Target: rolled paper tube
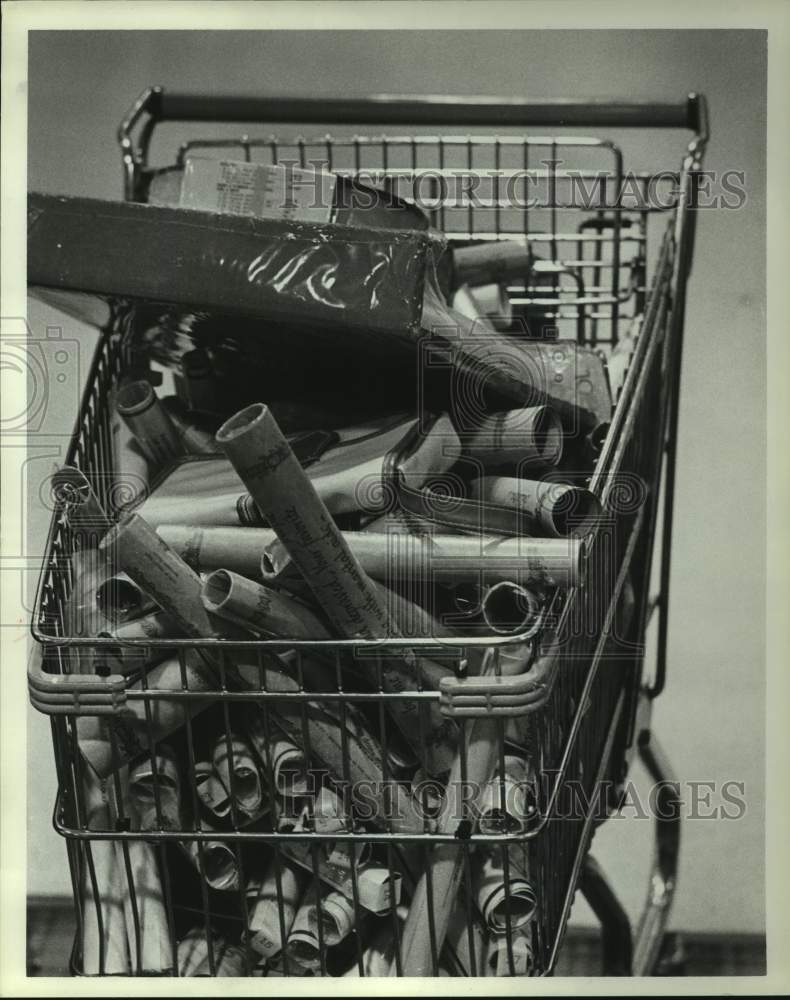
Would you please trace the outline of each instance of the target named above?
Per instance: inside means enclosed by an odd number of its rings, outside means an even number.
[[[434,535],[437,531],[437,526],[435,522],[416,514],[399,509],[373,518],[365,523],[361,530],[365,532],[376,533],[383,533],[396,532],[421,535]]]
[[[95,637],[113,624],[99,606],[96,599],[97,588],[110,571],[106,558],[96,549],[74,549],[70,559],[71,575],[71,587],[63,608],[63,622],[66,635],[72,637]],[[91,647],[74,646],[68,650],[68,658],[71,672],[80,674],[105,673],[103,660],[99,651]]]
[[[529,809],[527,788],[528,772],[526,762],[521,758],[507,755],[504,760],[505,768],[502,775],[497,775],[483,790],[480,802],[479,832],[484,836],[525,832]]]
[[[469,913],[464,898],[458,901],[451,917],[446,936],[445,952],[450,951],[458,964],[462,975],[471,976],[485,976],[487,937],[486,930],[473,907]],[[470,947],[470,928],[472,938]]]
[[[138,500],[147,494],[149,481],[149,473],[148,460],[140,448],[131,431],[118,412],[116,402],[117,390],[110,393],[109,404],[109,419],[111,463],[114,481],[111,491],[112,507],[116,512],[127,504]]]
[[[539,597],[529,589],[510,581],[502,581],[488,588],[482,596],[481,608],[485,622],[493,632],[502,635],[510,635],[523,634],[525,639],[536,635],[542,624],[544,613],[544,607]]]
[[[267,408],[259,403],[240,412],[222,426],[216,436],[255,501],[283,543],[329,619],[344,638],[375,639],[398,635],[398,630],[380,600],[376,590],[360,566]],[[430,702],[422,709],[416,702],[397,699],[388,704],[393,719],[405,736],[426,752],[424,764],[437,774],[450,768],[458,729],[453,721],[442,717],[437,704]],[[381,679],[385,691],[397,693],[416,688],[421,681],[419,663],[413,655],[381,658]]]
[[[371,790],[372,798],[366,798],[364,805],[370,813],[370,821],[379,826],[391,827],[392,832],[424,833],[425,824],[408,792],[397,782],[384,783],[382,769],[382,747],[367,729],[361,716],[347,704],[344,721],[342,715],[332,715],[328,707],[312,702],[304,703],[304,721],[302,708],[291,707],[272,698],[269,709],[271,718],[294,744],[301,745],[303,738],[303,720],[306,725],[313,759],[323,764],[337,779],[349,782],[352,789],[363,788]],[[299,691],[299,684],[283,671],[264,667],[264,680],[268,693]],[[246,732],[253,733],[250,721]]]
[[[286,939],[292,927],[304,886],[305,876],[295,867],[272,860],[263,878],[249,882],[246,890],[250,937],[250,947],[268,959],[280,952],[284,944],[283,931]]]
[[[383,977],[388,975],[394,957],[395,937],[390,919],[386,920],[382,924],[372,942],[365,950],[362,956],[362,974],[366,977]],[[343,974],[347,977],[358,977],[360,974],[358,962],[354,961],[353,965]],[[407,911],[402,905],[397,912],[398,920],[402,927]]]
[[[454,249],[453,254],[454,280],[455,285],[483,286],[515,278],[526,277],[530,269],[530,260],[528,247],[513,240],[498,240]]]
[[[509,946],[508,937],[493,937],[489,940],[486,955],[486,964],[489,975],[498,976],[528,976],[532,974],[535,968],[531,924],[524,925],[511,935]]]
[[[321,968],[321,954],[319,941],[316,929],[310,922],[310,916],[316,897],[321,895],[320,883],[315,880],[305,893],[294,919],[286,944],[286,953],[289,960],[293,960],[303,967],[310,969]]]
[[[376,580],[370,580],[389,618],[398,630],[397,635],[421,638],[444,638],[451,635],[451,630],[443,626],[421,605],[407,598]],[[282,586],[288,586],[294,572],[299,572],[280,540],[276,539],[265,547],[260,565],[261,576],[268,582]],[[328,638],[329,634],[323,625],[323,634],[317,631],[282,631],[278,633],[293,638],[315,639]],[[437,682],[444,674],[443,670],[435,671],[430,661],[422,663],[426,679],[432,675]],[[410,565],[408,569],[415,574],[408,579],[430,581],[430,572],[421,572],[417,566]],[[363,532],[346,532],[353,551],[359,539],[365,537]],[[416,546],[415,553],[417,558],[426,557],[429,553],[428,547]],[[395,535],[387,535],[388,542],[393,549],[399,545],[399,541]],[[379,575],[388,579],[390,583],[395,582],[395,577],[379,568]],[[363,552],[368,552],[368,542],[362,541],[360,547]],[[222,615],[222,610],[211,607],[209,609]],[[256,585],[249,583],[248,590]],[[406,537],[405,545],[411,541]],[[426,594],[426,599],[430,599],[430,594]],[[238,625],[243,622],[237,619]]]
[[[120,568],[168,613],[187,637],[214,637],[220,634],[216,619],[212,619],[204,607],[201,596],[202,584],[200,577],[164,542],[143,518],[136,514],[129,514],[124,516],[103,540],[101,548],[113,554]]]
[[[516,644],[496,647],[493,652],[497,663],[496,672],[502,676],[511,676],[523,673],[528,669],[534,653],[534,645],[532,641],[528,640]],[[482,670],[487,658],[491,653],[489,647],[477,647],[476,650],[470,650],[468,661],[468,676],[479,675]]]
[[[137,830],[169,829],[178,830],[182,827],[181,806],[181,791],[179,771],[172,750],[164,744],[160,744],[157,753],[131,768],[129,774],[129,792],[130,810]]]
[[[222,568],[210,574],[203,583],[202,592],[203,603],[208,611],[256,633],[298,639],[326,639],[331,636],[324,623],[305,605],[276,591],[256,583],[237,573]]]
[[[213,763],[206,761],[195,762],[195,781],[198,797],[205,807],[214,815],[222,820],[231,812],[230,792],[220,778],[215,769]]]
[[[286,739],[277,739],[271,745],[268,754],[272,762],[273,774],[275,787],[278,793],[283,796],[300,796],[305,794],[308,788],[307,764],[304,751]]]
[[[490,583],[515,580],[523,584],[570,587],[578,584],[585,550],[582,540],[573,538],[503,538],[482,535],[478,536],[446,534],[399,536],[389,533],[363,532],[344,532],[344,537],[365,571],[371,578],[382,582],[411,579],[413,574],[438,582],[469,581]],[[292,566],[291,558],[280,543],[272,542],[266,549],[261,569],[265,579],[275,582],[286,579]]]
[[[155,606],[155,602],[124,572],[118,572],[108,577],[97,586],[95,594],[96,605],[108,620],[119,622],[150,612]],[[103,550],[107,556],[111,556],[111,551]]]
[[[537,908],[537,897],[528,876],[526,850],[523,845],[512,845],[507,848],[495,847],[479,857],[479,866],[474,879],[477,902],[487,924],[493,933],[506,933],[508,926],[508,911],[511,928],[523,926],[532,918]],[[503,854],[506,848],[509,853],[509,876],[506,880]]]
[[[310,977],[315,975],[314,969],[306,967],[295,961],[293,957],[285,955],[285,950],[265,964],[265,976],[270,977]],[[287,974],[286,971],[286,959],[287,961]]]
[[[534,646],[532,642],[526,641],[518,644],[499,647],[498,653],[499,657],[499,671],[502,676],[511,676],[525,672],[534,654]]]
[[[124,894],[126,928],[133,972],[140,974],[161,974],[173,969],[173,953],[156,851],[152,844],[141,841],[129,841],[126,846],[134,891],[134,902],[130,891]],[[125,872],[124,844],[116,842],[115,846],[119,862]]]
[[[562,425],[559,416],[549,406],[536,406],[522,409],[502,412],[484,418],[475,430],[462,440],[464,453],[487,466],[495,466],[516,463],[520,466],[552,467],[557,465],[562,457],[563,443]]]
[[[348,936],[355,924],[355,913],[352,901],[337,891],[324,888],[322,892],[322,897],[319,904],[313,903],[309,905],[307,918],[309,927],[317,929],[320,923],[324,948],[337,945]]]
[[[235,734],[231,734],[230,747],[225,734],[223,733],[216,739],[213,750],[213,764],[219,778],[234,799],[238,810],[242,815],[239,820],[244,825],[257,819],[269,809],[269,802],[263,777],[258,768],[253,750],[248,741]]]
[[[497,330],[508,330],[513,323],[513,311],[506,284],[495,283],[468,288],[470,295],[477,309],[478,315],[485,315]]]
[[[197,526],[216,527],[238,527],[251,524],[260,524],[262,519],[250,521],[248,495],[237,492],[202,496],[191,496],[187,494],[176,496],[157,496],[155,492],[140,508],[140,512],[151,525],[156,528],[170,524],[182,524],[187,516],[191,527]]]
[[[272,725],[268,734],[263,724],[262,714],[256,709],[251,708],[245,715],[245,733],[266,768],[270,768],[270,773],[265,776],[264,785],[267,789],[272,785],[278,794],[287,797],[306,795],[310,789],[308,777],[308,765],[304,751],[292,741],[282,737],[276,725]]]
[[[335,833],[352,832],[354,828],[339,797],[330,789],[322,786],[311,804],[304,805],[300,810],[296,804],[275,805],[277,832],[306,832],[311,830],[322,837],[328,837]],[[372,846],[368,840],[353,843],[339,842],[327,844],[323,842],[319,849],[320,862],[329,869],[349,869],[358,865],[368,866]],[[310,848],[302,845],[294,845],[301,864],[310,867],[312,856]],[[345,882],[336,883],[330,880],[327,884],[344,886]]]
[[[204,350],[198,348],[184,353],[181,358],[182,380],[184,395],[184,402],[188,409],[209,413],[218,412],[218,390],[210,357]]]
[[[448,415],[442,414],[431,423],[429,432],[421,438],[419,445],[399,461],[398,473],[408,487],[416,489],[424,485],[429,479],[449,470],[455,464],[462,454],[461,441]]]
[[[167,407],[168,414],[179,435],[185,451],[194,455],[216,454],[219,450],[213,435],[188,419],[172,405]]]
[[[429,818],[434,819],[440,815],[444,796],[444,788],[437,780],[430,777],[422,769],[418,769],[412,780],[412,795],[420,804],[421,811]]]
[[[340,832],[352,832],[353,825],[346,812],[342,802],[336,794],[326,787],[322,787],[317,794],[313,807],[312,825],[315,833],[325,836]],[[322,852],[327,868],[350,868],[368,863],[372,847],[368,841],[352,845],[339,841],[326,847]]]
[[[512,510],[516,516],[515,525],[522,517],[529,531],[544,533],[556,538],[587,533],[592,529],[601,516],[602,511],[599,499],[590,491],[579,487],[548,481],[535,481],[505,477],[482,477],[471,482],[469,487],[471,499]]]
[[[129,951],[125,915],[125,896],[129,891],[124,867],[113,840],[84,841],[81,847],[80,889],[82,918],[80,922],[81,938],[82,970],[83,975],[126,975],[129,971]],[[87,817],[87,828],[97,830],[112,830],[114,826],[109,803],[104,799],[103,784],[96,781],[89,772],[85,772],[85,799],[90,808]]]
[[[156,855],[151,844],[139,841],[107,841],[92,846],[95,873],[100,887],[99,868],[106,863],[111,892],[107,899],[120,899],[123,913],[119,921],[117,914],[102,907],[102,916],[110,922],[103,930],[108,955],[113,948],[123,965],[122,972],[127,973],[125,962],[129,955],[132,972],[162,974],[173,967],[172,947]],[[125,770],[119,773],[117,783],[94,779],[85,771],[85,804],[88,815],[88,827],[94,827],[98,822],[106,829],[118,829],[119,803],[123,803],[123,813],[130,816],[136,808],[135,794],[142,771],[138,768],[127,775]],[[110,936],[116,933],[125,935],[127,947],[123,948],[120,942],[110,942]],[[163,769],[172,762],[163,756],[160,760]],[[91,913],[84,913],[84,919],[89,925]],[[108,857],[107,851],[114,853],[114,858]],[[110,974],[110,969],[105,967],[104,974]],[[163,796],[167,789],[163,781]]]
[[[84,473],[73,466],[63,466],[51,476],[51,489],[56,501],[63,513],[70,530],[79,537],[83,548],[95,548],[112,523]]]
[[[451,844],[437,844],[430,852],[427,862],[431,875],[423,872],[415,888],[401,939],[400,954],[403,976],[426,976],[434,974],[432,941],[439,952],[443,945],[464,870],[464,852],[458,845]],[[481,789],[489,782],[494,771],[499,750],[498,727],[495,720],[486,717],[468,720],[465,744],[454,760],[447,783],[444,801],[436,826],[438,833],[458,836],[474,818]],[[393,962],[389,975],[397,975],[397,963]],[[489,660],[484,673],[490,674],[493,668]],[[431,912],[433,916],[433,927],[429,924]]]
[[[122,386],[118,391],[116,397],[116,405],[118,412],[129,428],[150,465],[161,467],[183,454],[184,450],[181,439],[169,415],[160,402],[150,382],[142,379]]]
[[[220,840],[213,840],[198,842],[193,840],[179,843],[196,869],[200,870],[200,858],[202,853],[203,871],[207,886],[218,891],[232,891],[240,888],[238,862],[234,848],[227,842]],[[204,823],[201,830],[208,829]]]
[[[111,629],[98,632],[98,637],[118,639],[119,645],[106,649],[97,650],[97,657],[103,657],[108,673],[132,674],[143,667],[153,665],[172,656],[174,652],[166,647],[147,647],[124,645],[125,640],[178,638],[182,636],[175,621],[165,612],[154,612],[142,617],[116,625]]]
[[[266,528],[231,526],[199,526],[180,524],[161,524],[156,529],[158,535],[196,572],[208,572],[219,569],[224,569],[254,580],[261,576],[261,557],[265,547],[275,541],[276,536],[273,530]]]
[[[78,745],[84,758],[100,777],[105,777],[143,753],[149,748],[149,731],[155,742],[164,739],[182,726],[186,721],[207,707],[212,699],[169,700],[158,698],[149,701],[150,729],[144,700],[128,700],[122,712],[109,716],[80,716],[77,720]],[[183,691],[181,666],[178,658],[172,658],[150,669],[146,677],[146,688],[153,690]],[[215,682],[198,651],[188,650],[185,654],[184,674],[189,691],[206,691],[215,687]],[[141,690],[142,683],[138,681],[127,690]]]

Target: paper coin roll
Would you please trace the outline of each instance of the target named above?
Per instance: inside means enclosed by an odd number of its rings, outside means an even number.
[[[602,514],[600,502],[593,493],[580,487],[548,481],[537,481],[504,477],[483,477],[470,482],[470,498],[514,511],[514,525],[518,526],[520,515],[526,522],[529,531],[541,533],[557,538],[573,535],[580,535],[590,531]]]
[[[283,543],[330,620],[344,638],[375,639],[399,635],[395,624],[382,606],[375,589],[360,566],[266,406],[257,403],[235,415],[220,428],[216,436],[255,501]],[[426,746],[424,765],[437,774],[447,770],[452,762],[458,727],[451,720],[443,718],[436,703],[429,702],[423,712],[416,702],[398,699],[388,703],[393,719],[406,737],[420,747]],[[397,693],[416,688],[420,681],[419,664],[414,656],[382,657],[382,682],[386,691]]]
[[[155,466],[162,466],[183,454],[184,449],[180,437],[167,412],[160,402],[151,384],[145,380],[139,380],[122,386],[117,392],[116,403],[117,410],[128,426],[148,461]]]

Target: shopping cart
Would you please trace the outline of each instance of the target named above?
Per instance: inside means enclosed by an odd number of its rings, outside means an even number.
[[[269,851],[278,862],[291,849],[305,851],[317,876],[319,859],[329,843],[346,845],[356,860],[371,852],[408,893],[440,843],[453,843],[463,868],[454,936],[437,936],[429,894],[430,974],[485,974],[475,945],[481,920],[471,887],[475,851],[502,846],[505,869],[524,845],[537,906],[526,936],[528,959],[519,958],[515,910],[506,891],[501,943],[505,973],[549,974],[554,970],[576,890],[580,887],[603,924],[604,973],[639,976],[654,971],[674,888],[679,839],[679,802],[667,763],[650,731],[650,705],[665,685],[674,476],[685,293],[693,250],[697,180],[708,135],[706,99],[695,93],[679,104],[580,101],[378,97],[359,100],[221,98],[171,94],[157,87],[143,93],[119,128],[126,200],[145,201],[156,170],[149,165],[149,146],[161,123],[221,122],[226,136],[185,139],[177,151],[176,166],[190,155],[223,155],[272,163],[317,164],[350,177],[375,173],[378,184],[409,200],[419,196],[433,224],[456,243],[512,239],[530,247],[531,269],[507,289],[514,314],[545,339],[570,337],[607,355],[630,338],[630,357],[611,422],[600,430],[591,485],[607,514],[590,539],[583,580],[551,606],[558,643],[523,675],[463,678],[411,697],[436,701],[463,731],[484,717],[496,725],[500,774],[505,770],[506,726],[525,719],[536,777],[533,817],[524,831],[484,836],[469,825],[461,837],[425,832],[248,830],[233,811],[229,828],[216,834],[192,825],[168,829],[157,795],[155,830],[133,831],[122,809],[111,830],[95,830],[88,822],[77,727],[83,717],[112,716],[136,701],[150,712],[168,693],[133,686],[122,677],[70,674],[70,654],[80,647],[106,651],[117,639],[83,639],[66,634],[63,611],[71,587],[69,557],[75,543],[61,515],[53,516],[32,624],[38,652],[29,671],[31,701],[50,716],[59,788],[53,824],[66,841],[79,928],[103,918],[93,854],[107,840],[121,845],[124,891],[136,937],[130,972],[143,973],[144,906],[131,853],[136,842],[153,845],[162,886],[167,934],[174,950],[188,928],[204,928],[209,942],[217,927],[238,946],[244,974],[257,974],[258,956],[250,949],[244,871],[252,850]],[[618,809],[632,752],[637,751],[660,789],[655,856],[646,904],[635,934],[589,850],[595,826]],[[68,462],[84,472],[108,510],[113,510],[113,459],[106,400],[128,361],[122,303],[102,334],[90,371]],[[225,640],[137,640],[137,645],[178,647],[183,673],[188,651],[196,647],[228,667],[239,657],[261,665],[267,655],[295,649],[298,662],[317,647],[336,663],[337,689],[320,697],[339,714],[342,733],[352,705],[377,715],[385,748],[391,728],[386,711],[398,694],[350,689],[341,669],[342,658],[365,643],[229,642]],[[671,129],[694,132],[677,171],[628,172],[623,150],[637,128],[656,138]],[[202,873],[209,840],[227,844],[239,870],[239,887],[221,898],[184,867],[177,843],[197,842]],[[268,716],[284,703],[301,708],[318,696],[307,692],[238,691],[223,683],[211,695],[220,707],[230,748],[229,710],[254,699]],[[365,939],[356,867],[351,865],[350,886],[356,920],[345,958],[352,973],[365,974]],[[494,636],[457,640],[466,649],[485,646],[498,676],[501,658],[523,638]],[[383,920],[393,943],[393,973],[406,974],[399,944],[403,926],[392,897]],[[185,793],[197,805],[193,723],[187,720],[184,733],[189,761]],[[284,126],[280,136],[229,136],[230,125],[254,122]],[[298,123],[339,126],[341,134],[310,139],[293,132]],[[339,974],[319,919],[320,975]],[[657,634],[653,676],[643,670],[648,624]],[[475,198],[454,195],[450,184],[479,175]],[[74,973],[84,972],[79,929],[71,962]],[[216,975],[220,960],[209,943],[206,969]],[[409,645],[430,654],[436,641],[422,637]],[[598,136],[604,129],[624,135],[623,145]],[[661,530],[657,575],[652,560],[657,528]],[[175,696],[187,702],[206,695],[186,690]],[[392,758],[382,753],[383,775],[386,781]],[[99,971],[107,971],[106,955],[99,955]],[[283,890],[278,877],[277,898],[282,911]],[[348,134],[363,125],[372,135]]]

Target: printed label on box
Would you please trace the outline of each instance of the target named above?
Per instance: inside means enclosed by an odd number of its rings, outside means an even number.
[[[260,218],[325,223],[330,221],[336,182],[335,175],[314,170],[295,167],[196,157],[189,157],[186,161],[180,199],[180,207]]]

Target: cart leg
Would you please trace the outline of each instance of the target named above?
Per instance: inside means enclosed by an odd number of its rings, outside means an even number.
[[[631,974],[632,956],[632,938],[629,918],[616,896],[603,870],[593,856],[587,855],[579,883],[579,887],[601,925],[602,939],[602,963],[601,974],[605,976],[627,976]]]
[[[654,735],[646,728],[640,732],[638,742],[639,755],[655,784],[653,805],[656,815],[656,846],[646,902],[636,931],[633,958],[633,976],[645,976],[654,974],[659,957],[675,889],[680,840],[681,807],[678,784],[673,775],[668,761]]]

